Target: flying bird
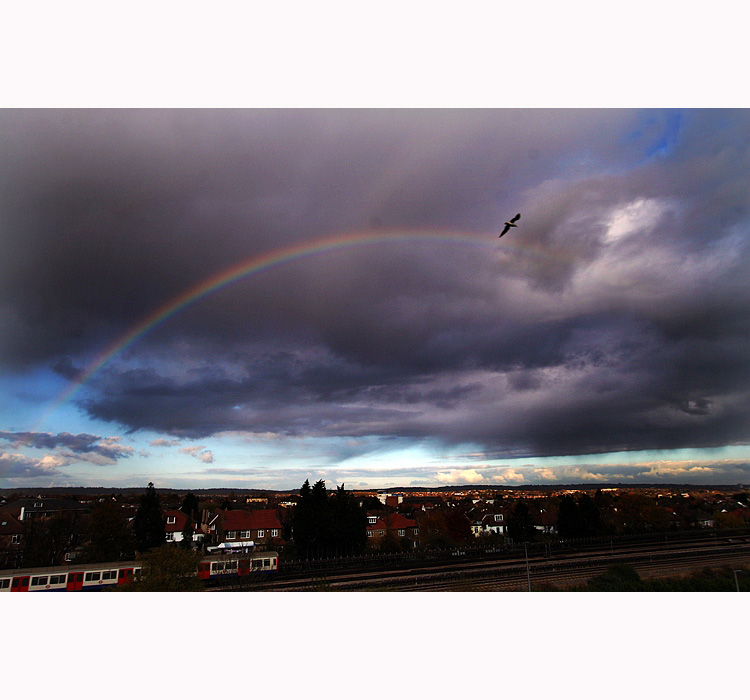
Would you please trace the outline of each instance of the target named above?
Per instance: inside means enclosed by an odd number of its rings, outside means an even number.
[[[521,215],[519,212],[518,214],[507,222],[505,222],[505,227],[499,236],[500,238],[504,235],[509,231],[511,227],[517,227],[516,221],[520,219]]]

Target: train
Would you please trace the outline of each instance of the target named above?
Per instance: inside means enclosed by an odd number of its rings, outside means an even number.
[[[105,590],[137,580],[142,570],[142,562],[138,561],[85,564],[74,564],[48,567],[4,570],[0,570],[0,592],[83,591]],[[196,575],[203,581],[226,581],[237,577],[261,573],[277,573],[279,566],[278,552],[273,551],[264,552],[221,554],[203,556],[199,563]]]

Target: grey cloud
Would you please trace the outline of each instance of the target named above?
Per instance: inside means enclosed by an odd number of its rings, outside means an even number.
[[[55,476],[61,473],[54,467],[59,466],[53,463],[46,462],[42,459],[34,458],[30,458],[23,455],[6,453],[0,451],[0,477],[7,479],[22,479]]]
[[[501,456],[715,445],[750,441],[748,405],[750,302],[747,193],[750,180],[750,120],[746,111],[493,110],[95,111],[5,111],[1,116],[4,152],[1,233],[6,253],[0,261],[0,364],[13,369],[47,366],[69,380],[117,336],[187,289],[254,255],[345,231],[421,229],[463,231],[482,243],[411,242],[371,245],[298,260],[248,278],[174,316],[92,377],[79,403],[87,413],[132,431],[146,429],[196,439],[231,430],[326,436],[379,436],[479,443]],[[98,439],[49,437],[47,443],[106,455]],[[522,211],[521,227],[498,242],[498,227],[514,211]],[[617,215],[622,229],[611,234]]]
[[[76,455],[77,459],[89,461],[98,461],[102,463],[114,463],[118,458],[130,456],[133,452],[133,448],[119,444],[119,438],[106,438],[85,433],[71,434],[66,432],[55,434],[40,432],[18,432],[0,431],[0,440],[5,440],[15,447],[23,446],[42,449],[66,448],[68,455]]]

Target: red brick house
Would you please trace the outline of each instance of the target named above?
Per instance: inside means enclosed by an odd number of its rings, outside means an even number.
[[[394,534],[398,537],[407,537],[416,541],[418,537],[419,531],[418,523],[414,520],[406,517],[399,513],[394,513],[387,516],[387,531]]]
[[[220,510],[207,520],[205,529],[215,544],[253,541],[257,545],[271,545],[282,544],[282,526],[275,508],[251,511],[239,510]]]
[[[368,544],[377,545],[385,536],[388,528],[384,519],[377,514],[367,511],[367,525],[366,530],[367,532]]]

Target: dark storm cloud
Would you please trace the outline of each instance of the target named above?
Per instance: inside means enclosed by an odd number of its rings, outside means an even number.
[[[79,111],[2,112],[2,258],[0,262],[0,362],[13,370],[45,365],[69,379],[111,341],[170,299],[243,259],[323,235],[362,230],[443,229],[466,232],[487,246],[428,242],[364,246],[287,263],[232,286],[175,316],[93,377],[79,403],[91,416],[122,424],[127,430],[150,429],[196,439],[232,429],[296,435],[394,436],[480,443],[497,455],[548,454],[713,445],[748,441],[750,308],[747,193],[750,189],[750,118],[745,111],[411,111]],[[502,221],[521,210],[521,227],[497,241]]]

